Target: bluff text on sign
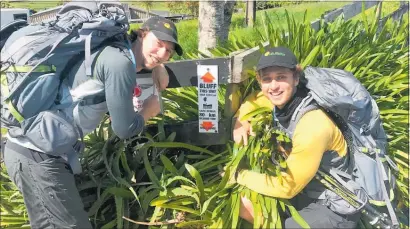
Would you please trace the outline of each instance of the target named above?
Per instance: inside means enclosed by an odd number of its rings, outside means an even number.
[[[218,70],[218,65],[197,65],[198,81],[198,93],[199,127],[199,133],[218,133]]]

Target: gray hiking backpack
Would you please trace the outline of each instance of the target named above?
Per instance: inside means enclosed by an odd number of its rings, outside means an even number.
[[[310,91],[293,114],[289,127],[285,128],[279,125],[291,138],[298,121],[304,114],[312,110],[321,109],[334,121],[341,130],[348,145],[349,156],[342,159],[336,155],[328,161],[339,160],[336,167],[330,168],[320,166],[338,181],[357,195],[364,205],[368,202],[377,206],[387,206],[389,212],[392,219],[392,223],[398,225],[397,218],[390,202],[394,197],[395,179],[390,169],[397,171],[397,167],[387,155],[387,137],[382,125],[378,108],[376,102],[362,84],[350,73],[342,70],[325,68],[307,67],[304,71],[305,77],[307,81],[306,86]],[[312,195],[313,192],[305,192],[313,198],[327,199],[329,207],[336,212],[343,214],[351,214],[361,209],[353,209],[348,203],[328,189],[316,195]],[[323,160],[327,160],[325,154]]]
[[[91,53],[96,50],[114,42],[121,43],[126,47],[130,46],[127,36],[129,26],[127,17],[123,7],[119,1],[71,1],[62,7],[57,14],[57,19],[47,24],[37,24],[29,25],[14,32],[6,42],[1,52],[1,120],[2,128],[7,128],[10,136],[15,138],[23,137],[45,153],[54,154],[60,154],[68,152],[82,135],[81,130],[74,123],[72,116],[72,109],[79,101],[74,100],[70,93],[70,89],[64,80],[71,69],[78,61],[85,61],[85,75],[92,77],[92,62]]]

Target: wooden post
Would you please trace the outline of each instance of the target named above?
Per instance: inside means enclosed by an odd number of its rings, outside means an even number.
[[[401,11],[402,7],[406,7],[406,1],[400,1],[400,6],[399,8]],[[401,14],[399,20],[399,24],[401,25],[403,21],[403,15],[405,14]],[[409,7],[408,4],[407,7]]]
[[[246,25],[249,27],[253,27],[255,23],[256,17],[256,0],[248,0],[246,4]]]
[[[232,129],[234,124],[232,119],[235,114],[239,108],[240,106],[240,96],[238,93],[240,89],[239,83],[231,83],[227,85],[225,97],[224,114],[225,120],[229,120],[225,122],[226,133],[227,132],[228,133],[232,133],[233,129]],[[232,139],[232,134],[231,134],[226,138],[228,139]]]

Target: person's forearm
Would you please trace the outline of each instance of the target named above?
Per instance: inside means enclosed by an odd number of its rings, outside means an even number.
[[[247,187],[252,190],[258,193],[269,196],[286,199],[291,199],[299,192],[299,188],[297,188],[295,182],[291,179],[283,177],[280,180],[278,177],[268,176],[268,175],[246,170],[240,172],[237,179],[237,183]]]
[[[129,138],[138,134],[141,133],[144,127],[146,120],[146,119],[143,115],[134,113],[132,116],[128,115],[120,115],[115,113],[117,112],[110,112],[111,118],[111,122],[112,128],[115,134],[122,139]]]

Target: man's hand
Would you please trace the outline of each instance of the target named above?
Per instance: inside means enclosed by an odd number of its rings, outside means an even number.
[[[152,74],[153,81],[159,91],[165,90],[169,83],[169,76],[164,64],[161,64],[159,65],[153,69]]]
[[[144,118],[145,122],[149,120],[151,118],[156,116],[161,111],[160,108],[160,104],[157,95],[152,95],[146,99],[143,104],[143,106],[140,112],[139,112]]]
[[[233,138],[236,144],[237,143],[239,144],[243,139],[243,144],[246,145],[248,144],[248,135],[255,136],[255,134],[252,130],[252,127],[248,121],[240,121],[239,118],[238,118],[235,123],[234,129],[233,132]]]

